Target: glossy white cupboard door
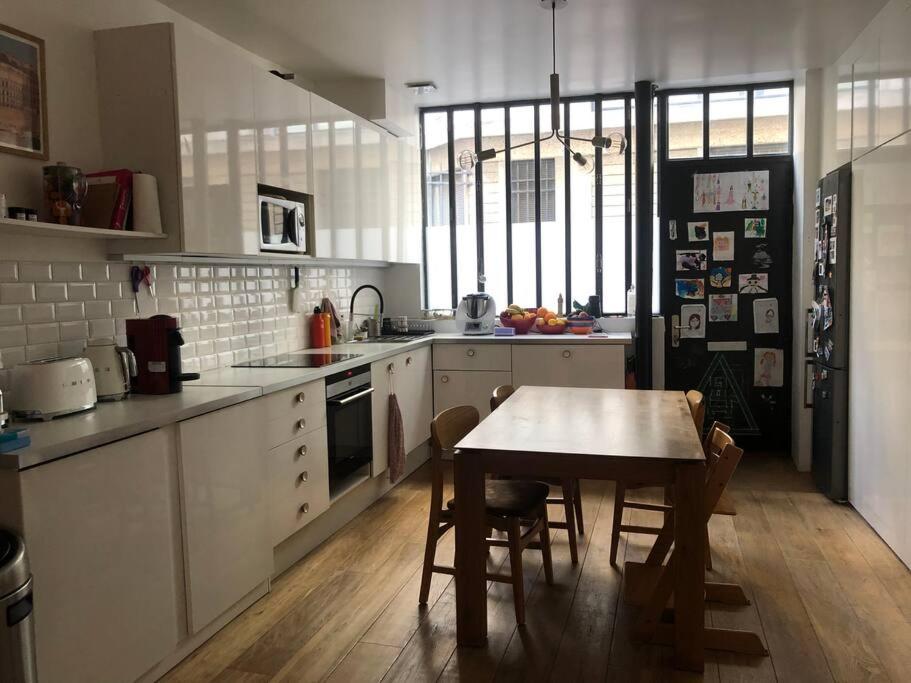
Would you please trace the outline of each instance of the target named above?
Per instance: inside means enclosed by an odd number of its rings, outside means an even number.
[[[850,501],[905,563],[911,563],[911,544],[907,521],[911,512],[911,448],[911,423],[907,418],[908,388],[911,384],[911,272],[906,261],[911,248],[911,141],[911,131],[856,160],[853,165],[850,322],[849,471]]]
[[[358,211],[356,141],[357,139],[356,116],[335,105],[335,115],[330,134],[330,148],[332,155],[332,176],[333,222],[332,227],[333,257],[354,259],[358,257]]]
[[[311,161],[310,146],[310,93],[297,86],[283,80],[263,69],[254,69],[255,112],[257,141],[257,163],[259,182],[278,187],[310,194]]]
[[[268,527],[266,492],[267,470],[265,446],[261,430],[264,423],[264,406],[260,400],[253,400],[179,423],[179,458],[184,506],[183,510],[189,625],[190,632],[195,633],[219,616],[269,577],[272,571],[272,547]]]
[[[388,433],[389,397],[391,382],[389,371],[390,366],[396,368],[398,356],[371,363],[371,385],[374,391],[371,397],[372,409],[372,433],[373,455],[371,473],[373,477],[378,476],[386,471],[388,467]]]
[[[135,680],[176,648],[184,628],[181,550],[176,459],[172,438],[160,429],[27,470],[21,474],[26,542],[33,577],[38,670],[41,682],[78,681],[97,683]]]
[[[359,258],[370,260],[384,260],[384,221],[381,215],[381,207],[385,169],[383,163],[383,145],[386,132],[381,132],[370,123],[358,119],[358,168],[357,172],[358,192],[358,200]]]
[[[431,351],[431,347],[423,347],[397,357],[399,361],[396,366],[401,369],[402,380],[396,386],[398,398],[403,416],[406,454],[411,452],[430,437],[430,423],[433,418],[433,397]]]
[[[314,196],[314,206],[317,256],[327,258],[336,256],[333,238],[335,188],[333,179],[334,157],[332,144],[334,137],[332,127],[339,109],[326,99],[314,94],[311,98],[311,137],[313,170],[312,189]]]
[[[259,245],[256,217],[256,144],[253,77],[255,68],[240,53],[202,33],[178,23],[175,27],[175,61],[177,85],[183,207],[184,250],[192,253],[223,254],[259,254]]]
[[[625,367],[624,345],[547,345],[535,346],[515,344],[512,351],[512,374],[515,387],[524,385],[622,389],[625,385]]]

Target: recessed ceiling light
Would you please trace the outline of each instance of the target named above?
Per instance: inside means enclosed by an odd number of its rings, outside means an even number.
[[[418,95],[424,95],[433,93],[438,89],[435,83],[431,81],[423,81],[419,82],[409,82],[404,85]]]

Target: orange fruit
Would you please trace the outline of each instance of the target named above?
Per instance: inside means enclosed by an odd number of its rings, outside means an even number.
[[[545,307],[541,307],[537,309],[537,317],[542,318],[544,318],[549,312],[547,308]]]
[[[524,316],[520,314],[515,314],[511,316],[512,321],[517,321],[521,320],[525,317]]]
[[[548,311],[545,315],[544,317],[546,321],[550,322],[550,321],[555,319],[556,318],[555,314]]]

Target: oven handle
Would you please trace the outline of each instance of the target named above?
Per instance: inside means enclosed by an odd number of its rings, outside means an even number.
[[[369,386],[369,388],[347,397],[340,399],[328,399],[327,403],[334,405],[345,405],[353,401],[367,396],[375,391],[375,388]]]

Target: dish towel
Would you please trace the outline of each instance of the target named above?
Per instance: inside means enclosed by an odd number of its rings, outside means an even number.
[[[390,393],[388,408],[388,459],[389,479],[391,483],[395,483],[402,475],[405,469],[405,457],[403,423],[402,416],[395,393]]]
[[[339,339],[340,333],[340,320],[335,306],[328,297],[324,297],[320,305],[320,310],[330,314],[330,334],[333,339]]]

